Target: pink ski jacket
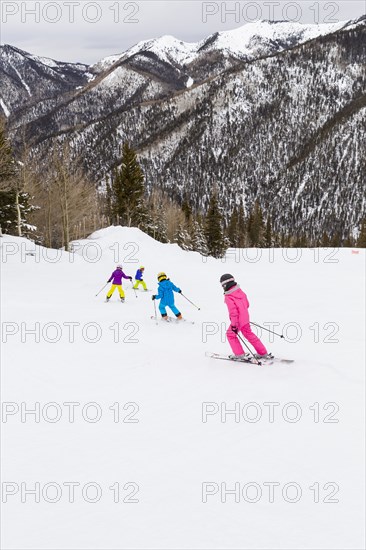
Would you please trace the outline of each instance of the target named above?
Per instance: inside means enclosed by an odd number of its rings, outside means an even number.
[[[226,292],[224,300],[228,308],[231,325],[239,329],[243,327],[249,323],[249,311],[248,313],[249,303],[246,295],[240,288],[238,284]]]

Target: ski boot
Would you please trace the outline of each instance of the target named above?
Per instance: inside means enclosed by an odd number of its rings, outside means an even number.
[[[236,354],[229,355],[229,359],[236,361],[250,361],[252,356],[248,353],[242,353],[244,354],[234,355]]]
[[[125,302],[125,298],[120,298],[121,302],[124,303]]]
[[[255,354],[256,359],[261,360],[261,359],[266,360],[274,359],[274,355],[273,354],[269,352],[269,353],[263,355],[257,354]]]

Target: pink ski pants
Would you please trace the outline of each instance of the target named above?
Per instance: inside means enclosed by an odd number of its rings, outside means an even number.
[[[248,342],[253,346],[257,354],[263,355],[267,353],[267,349],[266,348],[261,341],[252,331],[249,323],[238,329],[243,335]],[[240,355],[244,353],[244,351],[240,341],[238,337],[232,330],[230,326],[226,332],[227,338],[232,350],[235,355]]]

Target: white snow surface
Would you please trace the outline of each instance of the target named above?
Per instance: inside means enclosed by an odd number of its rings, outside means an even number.
[[[42,64],[47,66],[51,68],[56,68],[58,67],[58,63],[56,63],[53,59],[41,56],[33,55],[28,55],[29,58],[32,59],[38,63],[42,63]]]
[[[187,64],[193,60],[195,56],[200,43],[189,43],[179,40],[172,36],[168,35],[164,35],[164,36],[139,42],[134,46],[122,54],[117,54],[104,58],[93,67],[97,71],[105,70],[112,66],[115,62],[127,59],[141,52],[148,51],[154,53],[162,60],[168,63],[175,63],[181,65]]]
[[[305,24],[286,21],[273,22],[258,20],[229,31],[223,31],[195,43],[184,42],[170,35],[166,35],[156,38],[142,41],[123,53],[106,57],[93,66],[96,71],[106,70],[118,61],[126,60],[131,57],[143,52],[149,51],[155,54],[163,61],[181,66],[191,64],[200,54],[200,48],[204,47],[205,51],[212,50],[217,50],[232,54],[237,57],[250,57],[257,52],[258,41],[262,47],[268,43],[280,40],[288,40],[298,35],[298,43],[302,43],[320,36],[334,32],[351,22],[344,21],[328,24]],[[208,40],[210,45],[204,45]]]
[[[46,250],[24,239],[7,236],[1,237],[2,359],[1,382],[3,403],[14,403],[12,415],[1,417],[2,483],[13,482],[14,493],[2,507],[2,547],[9,549],[288,549],[364,549],[363,531],[364,441],[364,358],[365,250],[230,250],[225,260],[203,259],[198,253],[184,252],[176,245],[158,243],[136,228],[112,227],[95,232],[90,238],[75,244],[75,253]],[[271,343],[265,331],[261,338],[275,355],[295,359],[292,365],[253,366],[205,358],[205,351],[229,353],[229,347],[219,329],[228,319],[218,278],[225,272],[233,274],[249,297],[251,320],[258,323],[277,322],[276,331],[287,330],[288,342],[277,338]],[[119,262],[132,277],[139,266],[144,264],[146,284],[156,293],[156,274],[163,270],[201,310],[197,310],[178,294],[175,303],[193,324],[157,324],[149,318],[154,311],[150,293],[139,292],[136,298],[129,282],[125,282],[126,302],[121,305],[115,293],[109,304],[104,302],[105,290],[95,297]],[[29,488],[54,483],[62,489],[58,502],[47,502],[57,494],[54,484],[36,504],[31,494],[21,503],[20,483]],[[239,417],[214,414],[201,421],[204,402],[241,410]],[[228,494],[226,503],[220,500],[220,483],[226,483],[228,489],[252,483],[247,499]],[[132,491],[128,483],[138,483],[137,503],[114,502],[111,486],[120,482],[122,500]],[[98,501],[92,504],[81,497],[81,488],[93,481],[103,490]],[[138,404],[137,423],[113,422],[115,403],[120,403],[120,419],[133,412],[130,402]],[[293,482],[302,492],[298,502],[287,502],[281,494],[286,484]],[[32,415],[20,417],[21,401],[31,410],[38,401],[42,412],[38,424]],[[206,481],[219,491],[202,502],[202,486]],[[103,411],[99,422],[85,421],[81,412],[87,403],[99,404],[84,411],[88,419]],[[66,482],[76,482],[74,502],[70,504]],[[74,423],[69,421],[68,402],[76,403]],[[277,483],[271,504],[267,482]],[[270,423],[268,403],[274,403],[274,421]],[[320,487],[320,502],[314,502],[315,483]],[[262,493],[257,503],[247,501],[254,498],[258,485]],[[29,328],[39,330],[39,342],[28,332]],[[289,418],[301,413],[297,423],[283,419]],[[74,338],[69,338],[70,323],[74,323]],[[46,421],[61,412],[59,422]],[[320,422],[313,420],[318,405]],[[338,422],[323,422],[327,415]],[[339,502],[324,503],[327,496]],[[99,341],[88,343],[99,333]],[[260,413],[256,423],[248,421]],[[97,494],[90,488],[89,499]],[[293,486],[287,496],[294,498]]]
[[[10,116],[10,112],[8,108],[2,98],[0,98],[0,105],[3,110],[6,117],[8,117]]]
[[[13,70],[15,71],[24,87],[26,90],[29,96],[31,97],[32,95],[31,91],[27,83],[25,82],[20,73],[15,66],[13,66]]]
[[[345,21],[329,24],[304,24],[285,21],[281,22],[258,21],[253,22],[232,30],[218,33],[218,38],[215,44],[215,48],[225,49],[234,54],[246,53],[250,54],[252,41],[255,39],[266,39],[269,41],[288,39],[295,35],[302,35],[300,42],[305,42],[314,38],[334,32],[343,27],[346,23]]]

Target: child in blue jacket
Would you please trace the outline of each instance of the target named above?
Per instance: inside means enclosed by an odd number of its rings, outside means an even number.
[[[182,293],[181,289],[177,287],[169,280],[164,272],[160,272],[158,275],[158,294],[152,296],[152,300],[160,299],[159,310],[161,314],[163,319],[168,319],[166,308],[168,306],[175,315],[177,319],[182,319],[182,315],[175,305],[174,300],[174,296],[173,292]]]
[[[144,274],[144,269],[145,269],[142,265],[137,271],[135,277],[135,283],[133,287],[135,289],[137,289],[140,284],[141,284],[144,290],[145,291],[149,290],[147,289],[145,281],[143,280]]]

